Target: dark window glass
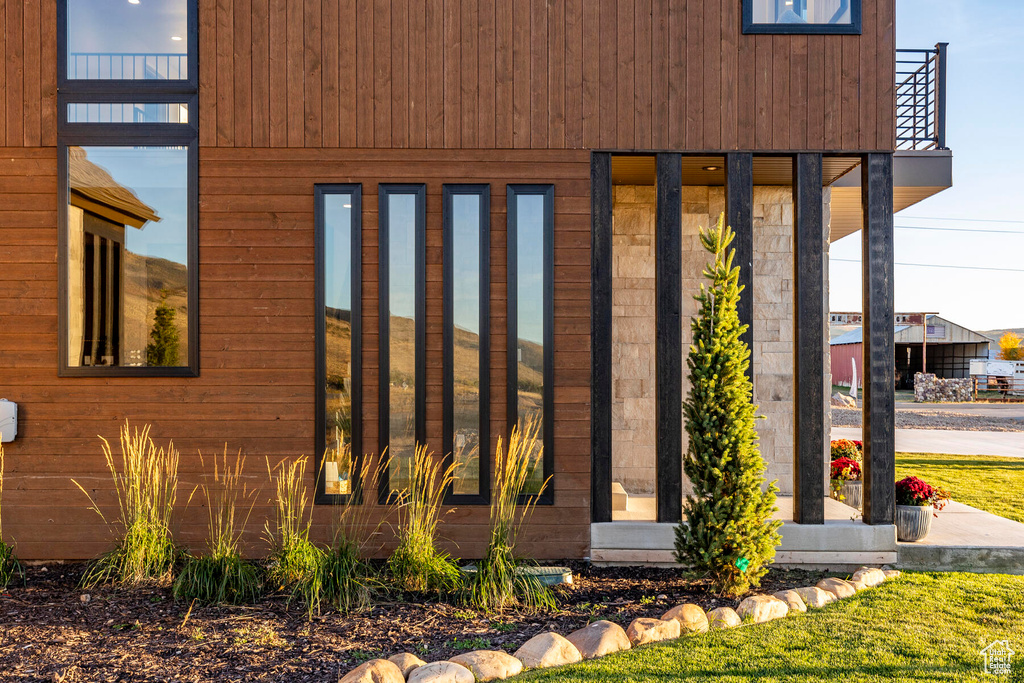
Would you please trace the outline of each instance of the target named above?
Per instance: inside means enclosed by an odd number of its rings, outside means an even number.
[[[860,0],[744,0],[744,31],[749,32],[776,33],[860,33]]]
[[[425,369],[423,341],[425,332],[423,316],[425,277],[424,209],[425,193],[423,186],[382,186],[379,193],[380,225],[382,318],[381,359],[381,450],[386,447],[391,466],[381,486],[395,492],[406,489],[410,483],[411,467],[416,445],[423,442],[425,398],[423,380]]]
[[[189,365],[189,227],[188,147],[69,146],[67,150],[68,186],[66,238],[67,296],[67,367],[181,367]]]
[[[514,413],[512,424],[517,424],[524,433],[537,435],[537,439],[525,491],[530,494],[537,494],[552,471],[551,452],[551,349],[553,249],[553,188],[549,186],[509,186],[509,235],[510,319],[511,345],[510,367],[514,372],[514,395],[509,394]]]
[[[345,495],[352,492],[352,465],[354,461],[354,412],[353,392],[354,388],[353,353],[355,348],[354,323],[354,272],[358,272],[353,237],[359,221],[355,214],[355,196],[353,192],[323,193],[321,202],[324,260],[323,286],[324,296],[324,325],[325,399],[324,410],[325,442],[323,472],[325,493]]]
[[[188,28],[188,0],[67,0],[67,79],[72,80],[186,80],[188,76],[189,33]]]
[[[455,480],[451,493],[458,497],[453,502],[486,503],[489,487],[489,335],[488,296],[489,258],[489,186],[446,185],[444,189],[445,329],[445,451],[455,466]]]

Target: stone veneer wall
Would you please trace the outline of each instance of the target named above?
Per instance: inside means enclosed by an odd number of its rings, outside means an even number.
[[[613,210],[613,478],[633,494],[649,494],[655,491],[655,263],[654,256],[655,188],[651,186],[615,186]],[[765,416],[757,422],[762,454],[768,466],[768,479],[777,479],[782,494],[793,493],[793,395],[794,391],[793,240],[793,207],[790,187],[754,187],[754,342],[752,353],[758,414]],[[685,355],[691,339],[689,320],[698,307],[692,296],[699,288],[706,256],[699,243],[698,227],[712,225],[724,208],[724,187],[682,187],[682,340]],[[684,363],[683,394],[689,392]],[[829,219],[827,193],[824,220]],[[684,475],[684,492],[689,488]]]
[[[651,186],[614,186],[613,191],[612,373],[613,379],[612,419],[613,423],[613,481],[620,482],[630,494],[653,494],[655,487],[655,283],[654,231],[655,223],[655,188]]]

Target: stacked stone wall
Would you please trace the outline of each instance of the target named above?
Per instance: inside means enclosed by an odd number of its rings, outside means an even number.
[[[941,379],[932,373],[923,373],[917,372],[914,377],[914,386],[915,402],[968,402],[973,400],[972,383],[972,378],[961,378]]]
[[[621,483],[630,494],[651,494],[655,489],[656,414],[655,409],[655,188],[650,186],[615,186],[614,191],[613,220],[613,480]],[[793,197],[790,187],[754,187],[754,340],[752,355],[759,418],[757,428],[769,479],[777,479],[782,493],[791,495],[793,487],[794,316],[793,311]],[[698,310],[694,296],[703,280],[702,273],[707,257],[699,242],[698,228],[713,224],[725,207],[724,187],[688,186],[682,188],[681,255],[682,283],[682,339],[684,355],[688,353],[691,336],[689,320]],[[689,391],[684,359],[683,396]],[[684,493],[690,487],[684,475]],[[684,450],[688,442],[683,433]]]

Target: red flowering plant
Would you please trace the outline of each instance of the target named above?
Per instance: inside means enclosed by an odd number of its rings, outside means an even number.
[[[844,497],[840,493],[843,483],[850,481],[856,481],[861,479],[862,472],[860,463],[853,459],[845,457],[841,457],[832,461],[830,468],[830,486],[834,498],[841,501]]]
[[[863,461],[863,453],[862,442],[846,439],[840,439],[836,440],[832,440],[830,444],[831,450],[831,460],[835,461],[842,458],[847,458],[855,461],[859,463]]]
[[[895,483],[896,504],[911,506],[931,506],[937,511],[943,509],[950,497],[949,493],[941,488],[932,486],[918,477],[909,476]]]

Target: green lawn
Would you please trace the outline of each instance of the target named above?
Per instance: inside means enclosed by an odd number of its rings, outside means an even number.
[[[1019,522],[1024,522],[1024,458],[1015,458],[988,456],[970,456],[939,454],[922,454],[896,453],[896,480],[908,476],[918,476],[930,484],[939,486],[949,491],[954,500]]]
[[[1024,681],[1024,655],[1014,656],[1012,676],[995,678],[982,673],[981,649],[995,639],[1009,639],[1011,649],[1024,653],[1024,575],[910,574],[821,609],[779,621],[689,637],[569,667],[529,673],[521,678],[532,681],[637,683],[641,682],[708,681],[752,683],[756,681],[817,681],[836,683],[851,681]]]

